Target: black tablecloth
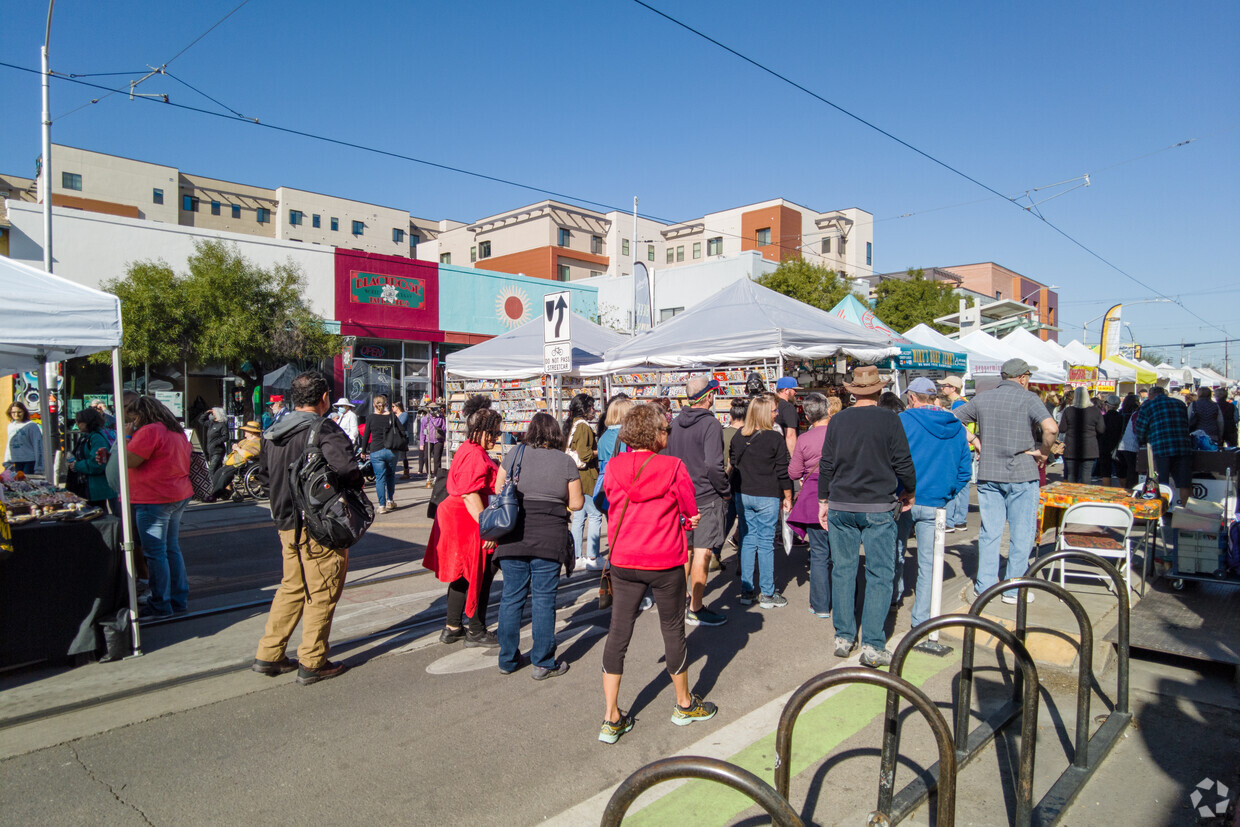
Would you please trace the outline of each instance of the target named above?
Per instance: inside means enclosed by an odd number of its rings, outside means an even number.
[[[100,643],[96,623],[111,616],[127,603],[127,587],[121,549],[121,523],[117,517],[102,517],[87,523],[32,523],[12,529],[14,552],[0,559],[0,667],[42,660],[62,661],[73,656],[97,652]]]

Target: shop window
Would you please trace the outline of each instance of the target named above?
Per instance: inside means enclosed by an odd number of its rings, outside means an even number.
[[[771,231],[769,227],[767,228],[758,229],[755,236],[756,244],[760,246],[765,246],[771,244]]]
[[[153,188],[153,203],[161,206],[164,202],[164,194],[162,189],[158,188]]]
[[[722,255],[723,251],[722,247],[723,243],[723,237],[716,237],[708,240],[707,247],[707,254],[710,256]]]
[[[67,190],[82,191],[82,175],[77,173],[62,172],[62,188]]]

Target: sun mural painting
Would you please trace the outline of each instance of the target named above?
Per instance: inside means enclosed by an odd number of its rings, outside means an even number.
[[[498,293],[496,299],[496,314],[500,322],[508,328],[512,329],[532,319],[530,300],[524,290],[513,286],[507,286]]]

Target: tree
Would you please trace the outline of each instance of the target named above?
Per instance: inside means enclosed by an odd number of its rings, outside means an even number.
[[[122,364],[133,367],[154,363],[180,363],[193,336],[194,323],[186,304],[184,279],[177,276],[169,265],[162,261],[141,261],[130,264],[125,278],[106,281],[101,287],[120,298],[122,304],[123,330]],[[107,363],[111,357],[107,351],[92,356],[92,361]]]
[[[1155,365],[1167,363],[1171,360],[1164,352],[1156,350],[1142,348],[1141,359]]]
[[[774,271],[757,279],[756,283],[809,305],[829,311],[853,290],[839,273],[824,266],[812,264],[799,257],[783,260]]]
[[[951,327],[935,323],[933,319],[957,312],[959,308],[959,300],[950,283],[926,279],[922,269],[909,269],[909,279],[892,279],[881,281],[875,290],[876,296],[873,308],[874,314],[893,330],[901,333],[919,324],[925,324],[941,333],[951,332]]]

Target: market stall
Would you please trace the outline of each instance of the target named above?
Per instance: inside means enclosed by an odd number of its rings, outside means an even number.
[[[598,325],[574,313],[570,327],[571,371],[562,377],[544,375],[543,323],[537,319],[502,335],[446,356],[446,368],[449,414],[449,451],[455,450],[462,440],[464,424],[459,414],[465,400],[470,394],[483,393],[494,397],[504,418],[503,430],[517,437],[523,433],[534,413],[548,412],[560,419],[567,412],[567,400],[582,390],[598,398],[602,396],[602,381],[598,376],[582,377],[582,370],[599,363],[604,351],[625,341],[624,335]]]
[[[974,389],[981,390],[998,383],[1003,360],[992,357],[979,351],[969,349],[963,342],[949,338],[925,324],[919,324],[905,332],[905,337],[913,341],[924,343],[946,350],[953,350],[966,354],[967,366],[964,377],[966,384],[971,382]]]
[[[997,339],[982,331],[974,331],[960,338],[959,343],[968,348],[982,353],[1001,362],[1014,358],[1023,358],[1035,367],[1030,380],[1030,384],[1056,387],[1064,384],[1067,380],[1067,373],[1060,363],[1044,365],[1030,359],[1025,354],[1001,340]]]
[[[0,304],[0,375],[34,370],[45,377],[47,364],[110,350],[112,355],[114,410],[123,410],[119,352],[122,340],[121,303],[116,296],[86,287],[5,258],[0,258],[0,294],[6,298]],[[129,511],[130,496],[127,475],[121,474],[119,495],[122,502],[122,546],[120,552],[126,583],[134,653],[140,653],[140,638],[137,620],[137,599],[133,557],[132,528]],[[67,522],[50,522],[44,519],[66,509],[56,503],[52,513],[38,513],[32,522],[12,527],[14,552],[3,563],[14,566],[18,548],[29,541],[43,547],[58,532],[67,543],[69,534],[78,528]],[[54,468],[49,431],[44,429],[45,468]],[[121,468],[126,467],[125,442],[117,440],[116,451]],[[13,588],[30,588],[26,582],[15,581],[5,574],[0,581]],[[52,565],[48,556],[43,565]]]
[[[880,334],[889,336],[900,349],[899,355],[880,363],[880,367],[896,370],[896,392],[900,393],[912,379],[922,376],[935,380],[940,380],[950,373],[963,375],[968,369],[968,356],[957,348],[946,348],[917,340],[907,334],[902,335],[892,330],[853,294],[848,294],[830,312],[839,318]]]

